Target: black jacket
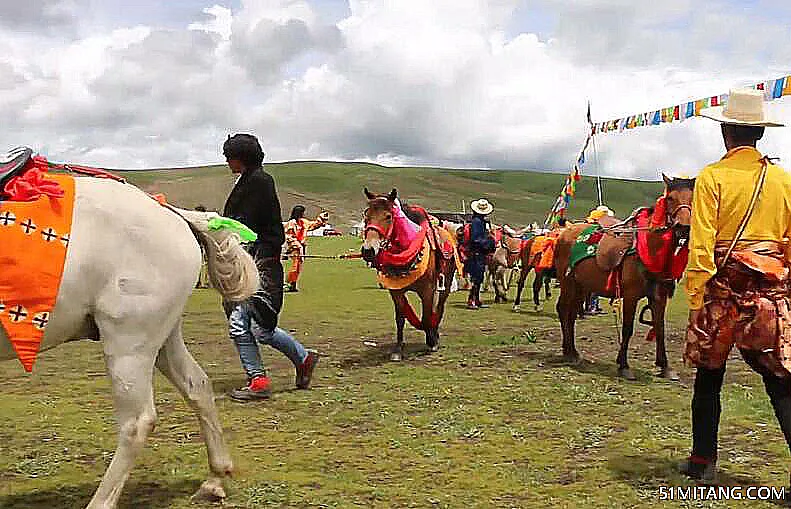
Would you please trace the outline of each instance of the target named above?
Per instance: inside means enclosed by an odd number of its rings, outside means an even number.
[[[241,222],[253,230],[258,236],[252,253],[256,258],[271,257],[279,257],[285,238],[282,222],[280,205],[272,176],[259,167],[243,173],[228,197],[224,207],[223,215]]]

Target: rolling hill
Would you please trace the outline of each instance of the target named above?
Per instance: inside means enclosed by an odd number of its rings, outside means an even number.
[[[284,216],[298,203],[307,206],[309,216],[325,209],[333,215],[332,222],[343,229],[360,218],[365,205],[363,190],[366,186],[374,192],[386,192],[395,186],[403,199],[435,211],[460,211],[463,199],[466,203],[484,196],[495,205],[494,221],[515,225],[542,222],[557,196],[566,175],[523,171],[461,170],[414,167],[389,167],[364,163],[310,162],[267,163],[266,168],[276,180]],[[131,182],[150,192],[164,192],[169,202],[185,208],[191,208],[201,204],[210,209],[220,210],[235,180],[225,165],[192,168],[125,171],[119,172]],[[662,183],[611,179],[602,179],[605,203],[622,217],[638,206],[651,204],[662,191]],[[580,218],[597,205],[595,178],[584,175],[577,188],[577,196],[572,201],[568,217]]]

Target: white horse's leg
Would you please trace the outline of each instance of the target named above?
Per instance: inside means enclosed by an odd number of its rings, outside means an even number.
[[[209,464],[212,475],[200,488],[196,496],[214,501],[218,501],[226,498],[222,483],[223,479],[232,475],[233,465],[223,437],[210,380],[186,348],[182,334],[181,321],[179,321],[159,353],[156,363],[157,368],[174,384],[189,405],[197,414],[208,453]]]
[[[130,346],[143,344],[135,338],[125,338],[121,336],[114,336],[113,341],[129,340],[129,351],[117,353],[105,352],[108,374],[111,380],[114,405],[119,425],[119,435],[118,444],[112,460],[97,490],[88,506],[88,509],[111,509],[115,508],[123,488],[138,455],[143,448],[148,435],[153,430],[156,420],[152,383],[155,358],[155,351],[136,351]]]

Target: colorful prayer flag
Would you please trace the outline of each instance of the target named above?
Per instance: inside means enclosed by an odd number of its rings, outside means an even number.
[[[659,111],[655,111],[654,113],[653,111],[653,117],[651,123],[651,125],[659,125],[661,122],[661,114]]]
[[[681,106],[679,105],[678,105],[674,107],[673,115],[673,119],[676,120],[680,120],[680,110]]]
[[[791,75],[790,75],[785,78],[785,84],[782,93],[783,96],[786,96],[791,95]]]
[[[775,81],[775,85],[772,92],[772,99],[776,99],[782,97],[783,93],[784,85],[786,81],[786,78],[780,78]]]

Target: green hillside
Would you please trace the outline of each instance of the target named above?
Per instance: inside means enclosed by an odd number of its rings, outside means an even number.
[[[375,192],[386,192],[395,186],[403,199],[431,210],[460,211],[464,199],[467,204],[480,197],[488,198],[495,206],[494,220],[515,225],[542,222],[558,194],[566,175],[539,172],[390,167],[363,163],[307,162],[267,163],[266,168],[276,179],[284,215],[296,204],[305,204],[309,214],[318,213],[319,209],[330,210],[335,224],[342,228],[359,219],[365,204],[362,188],[366,187]],[[210,209],[220,209],[235,180],[225,165],[197,168],[123,172],[125,178],[149,191],[164,192],[171,203],[187,208],[202,204]],[[626,216],[634,207],[651,204],[662,191],[662,183],[603,179],[605,203],[620,216]],[[577,197],[571,201],[570,218],[582,217],[597,204],[594,178],[585,176],[578,184]]]

